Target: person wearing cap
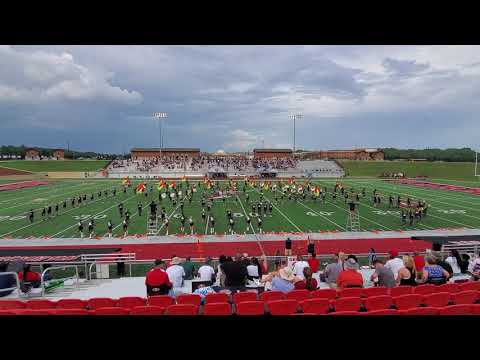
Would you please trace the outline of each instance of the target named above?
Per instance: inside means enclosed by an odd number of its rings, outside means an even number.
[[[385,263],[385,267],[391,270],[394,275],[395,281],[398,277],[398,272],[402,267],[403,269],[404,265],[403,260],[398,257],[398,251],[396,250],[391,250],[389,253],[390,257],[388,261]]]
[[[353,287],[363,287],[363,279],[362,274],[358,272],[359,264],[352,258],[348,258],[344,263],[344,270],[338,275],[337,280],[337,288],[341,289]]]
[[[184,282],[185,272],[183,268],[180,264],[182,263],[182,260],[178,257],[173,257],[170,263],[170,265],[166,270],[167,273],[169,278],[172,283],[174,291],[179,288],[182,288]]]
[[[146,275],[145,283],[147,290],[147,296],[162,295],[167,295],[172,287],[172,284],[169,279],[168,275],[165,270],[166,266],[165,262],[160,259],[155,260],[155,264],[154,268],[149,271]]]
[[[393,272],[388,268],[385,267],[383,261],[379,259],[376,259],[372,262],[375,269],[374,273],[371,275],[370,280],[373,282],[378,279],[377,286],[391,288],[396,287],[396,283]]]

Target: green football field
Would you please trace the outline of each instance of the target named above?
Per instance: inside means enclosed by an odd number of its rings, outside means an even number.
[[[21,170],[33,172],[51,172],[60,171],[64,172],[71,171],[97,171],[103,169],[108,164],[108,160],[35,160],[30,161],[20,160],[9,160],[7,161],[0,161],[0,167],[3,167]]]
[[[66,237],[78,237],[77,222],[82,219],[86,225],[89,219],[93,217],[96,223],[95,234],[103,237],[107,232],[106,222],[110,219],[114,225],[113,235],[121,236],[123,232],[118,207],[120,201],[131,214],[129,230],[129,234],[146,234],[148,205],[152,199],[158,202],[157,182],[147,182],[147,188],[152,186],[154,190],[147,195],[135,193],[134,189],[139,182],[134,182],[125,195],[120,180],[59,180],[53,182],[48,186],[0,192],[0,237],[20,238],[33,236]],[[429,230],[439,228],[480,228],[480,197],[463,193],[392,184],[385,181],[374,179],[347,179],[340,180],[349,193],[351,187],[360,192],[364,187],[367,195],[360,200],[359,210],[360,218],[360,229],[365,230]],[[294,200],[280,199],[280,194],[270,190],[264,192],[264,202],[272,202],[273,211],[263,218],[263,232],[295,232],[346,231],[348,208],[339,192],[336,202],[332,198],[332,191],[337,179],[313,181],[327,191],[326,201],[314,200],[310,195],[305,199]],[[257,219],[252,215],[252,227],[247,229],[245,215],[252,213],[252,204],[259,203],[260,195],[258,189],[247,187],[243,192],[244,182],[238,181],[238,196],[229,197],[225,200],[215,200],[212,209],[212,214],[215,219],[215,230],[218,235],[228,232],[226,210],[230,209],[234,215],[236,233],[258,233]],[[429,205],[428,216],[412,226],[403,226],[398,208],[389,208],[388,198],[391,193],[395,197],[399,194],[404,200],[408,197],[426,201]],[[194,232],[198,234],[206,234],[207,227],[201,216],[201,196],[208,197],[211,192],[205,189],[203,183],[197,183],[198,192],[194,193],[192,203],[185,199],[184,214],[187,219],[191,216],[194,221]],[[180,206],[167,199],[162,199],[159,210],[163,205],[170,220],[169,233],[180,233]],[[52,208],[52,218],[42,219],[41,210],[44,206],[53,205],[60,202],[60,209],[57,216]],[[87,194],[87,201],[73,207],[69,200],[64,210],[63,200],[83,194]],[[372,193],[375,188],[382,197],[382,204],[375,209],[372,200]],[[35,209],[34,223],[29,222],[28,213],[30,209]],[[186,185],[177,180],[177,185],[184,195]],[[144,209],[140,217],[137,208],[139,202]],[[228,187],[228,182],[219,182],[219,186],[224,189]],[[160,235],[165,234],[166,228],[161,228]],[[116,197],[110,190],[117,188]],[[107,198],[103,193],[104,189],[109,191]],[[93,192],[94,200],[89,199]],[[97,196],[101,190],[102,196]],[[297,180],[297,184],[304,183]]]

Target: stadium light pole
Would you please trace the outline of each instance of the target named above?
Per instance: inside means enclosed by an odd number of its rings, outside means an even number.
[[[293,152],[295,156],[296,144],[296,120],[299,119],[303,118],[303,114],[297,113],[298,114],[293,114],[289,115],[289,118],[293,120],[293,126],[294,124],[293,131]]]
[[[163,144],[162,137],[162,119],[168,118],[167,117],[167,113],[165,112],[155,112],[153,115],[153,117],[159,121],[159,155],[161,158]]]

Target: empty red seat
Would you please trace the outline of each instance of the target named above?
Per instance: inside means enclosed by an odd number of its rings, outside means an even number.
[[[51,315],[66,315],[71,316],[88,315],[90,314],[89,311],[83,308],[74,309],[66,308],[59,308],[50,310]]]
[[[285,299],[285,295],[283,292],[277,291],[263,291],[265,292],[261,293],[259,297],[261,301],[267,302],[270,301],[281,300]]]
[[[255,292],[247,291],[245,291],[243,292],[234,293],[233,296],[233,302],[236,304],[247,301],[256,301],[257,299],[257,295]]]
[[[436,292],[437,287],[436,285],[428,284],[423,284],[425,285],[421,285],[414,287],[413,292],[414,294],[425,295],[431,294],[435,292]]]
[[[473,314],[473,310],[471,305],[466,304],[462,304],[460,305],[454,305],[448,306],[441,308],[439,308],[439,315],[469,315]]]
[[[15,310],[11,309],[13,310],[0,310],[0,316],[12,316],[16,315],[16,314]]]
[[[106,308],[115,307],[117,302],[113,299],[109,298],[92,298],[88,300],[87,305],[88,303],[88,308],[92,310],[95,310],[99,308]]]
[[[336,312],[339,311],[359,311],[361,307],[362,303],[362,301],[360,297],[342,297],[333,301],[333,306]]]
[[[313,313],[296,313],[291,315],[298,316],[315,316],[319,314]]]
[[[101,308],[97,308],[91,313],[94,315],[129,315],[130,311],[127,309],[119,307],[99,307]]]
[[[439,292],[444,292],[455,293],[460,291],[460,287],[458,284],[454,283],[448,283],[439,286],[438,285],[436,290]]]
[[[480,315],[480,304],[473,304],[472,306],[471,304],[472,312],[475,315]]]
[[[205,296],[205,304],[214,303],[227,303],[229,302],[229,298],[228,294],[224,293],[217,293],[213,294],[213,293]]]
[[[389,292],[391,297],[393,298],[399,296],[412,294],[413,292],[413,287],[411,286],[398,286],[393,288],[392,289],[391,287]]]
[[[192,305],[199,306],[201,301],[201,297],[199,295],[193,294],[184,294],[177,296],[176,300],[177,304]]]
[[[236,314],[239,315],[264,315],[265,310],[264,307],[264,302],[262,301],[245,301],[237,304],[236,305]]]
[[[341,311],[339,312],[334,312],[327,314],[330,315],[339,315],[356,316],[361,315],[362,313],[355,311]]]
[[[399,311],[394,309],[382,309],[380,310],[369,311],[365,313],[362,314],[369,315],[399,315]]]
[[[56,302],[46,299],[39,299],[37,300],[31,300],[26,302],[26,308],[31,309],[52,309],[56,308]]]
[[[300,305],[303,312],[306,313],[324,314],[328,313],[329,309],[330,309],[329,302],[331,302],[327,299],[319,298],[315,298],[311,299],[307,299],[300,302]]]
[[[480,291],[480,281],[470,281],[460,284],[459,285],[460,291],[474,290],[479,291]]]
[[[361,297],[364,289],[362,288],[346,288],[342,290],[341,290],[339,294],[339,297]]]
[[[301,301],[309,298],[310,296],[310,294],[309,290],[304,289],[301,289],[297,290],[293,290],[287,293],[286,295],[286,299],[291,300]]]
[[[78,299],[60,299],[57,303],[57,308],[73,309],[86,308],[87,304],[87,301]]]
[[[420,315],[418,316],[425,315],[438,315],[439,311],[439,309],[434,307],[417,307],[419,308],[414,308],[398,311],[403,315]]]
[[[401,310],[405,310],[417,307],[421,305],[423,300],[423,299],[422,295],[416,294],[411,294],[409,295],[403,295],[396,297],[393,298],[394,305],[395,305],[397,309]]]
[[[197,305],[189,304],[177,304],[175,305],[170,305],[166,310],[166,315],[197,315],[198,313],[198,307]]]
[[[162,315],[165,313],[166,307],[160,306],[150,305],[148,306],[138,306],[131,308],[130,313],[130,315]]]
[[[137,306],[145,306],[146,302],[145,298],[139,297],[121,297],[123,298],[119,298],[116,305],[119,307],[127,308],[130,309]]]
[[[370,287],[372,288],[368,288],[362,289],[362,296],[364,297],[379,296],[386,295],[390,295],[389,293],[389,289],[385,287]]]
[[[18,300],[0,300],[0,309],[8,310],[11,309],[22,309],[26,307],[26,303],[22,301]]]
[[[458,305],[461,304],[474,304],[477,300],[479,297],[479,292],[478,292],[474,290],[465,290],[467,291],[463,291],[453,294],[452,293],[452,297],[453,303]]]
[[[155,296],[152,296],[148,298],[148,304],[150,305],[163,307],[167,307],[170,305],[174,304],[175,299],[173,297],[166,295],[159,295]]]
[[[312,298],[323,298],[327,299],[332,300],[336,298],[338,294],[337,290],[333,289],[321,289],[310,292],[310,296]]]
[[[379,296],[375,296],[369,297],[364,300],[364,307],[369,311],[388,309],[392,306],[393,302],[391,296],[387,295],[381,295]]]
[[[229,303],[225,302],[220,302],[222,303],[209,303],[205,304],[203,314],[206,315],[231,315],[232,313],[231,305]]]
[[[267,304],[268,309],[271,315],[288,315],[293,314],[297,312],[298,302],[295,300],[276,300],[272,301],[268,301]]]
[[[422,302],[425,306],[430,307],[443,307],[448,305],[450,301],[451,295],[449,292],[437,292],[439,293],[434,293],[427,295],[424,296]]]
[[[51,309],[16,309],[15,312],[18,315],[27,315],[42,316],[46,316],[51,315]]]

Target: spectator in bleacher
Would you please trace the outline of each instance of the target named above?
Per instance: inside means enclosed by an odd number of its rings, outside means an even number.
[[[169,279],[168,275],[165,270],[166,268],[166,263],[162,260],[156,259],[154,268],[149,271],[146,275],[145,283],[147,288],[147,296],[162,295],[167,295],[172,288],[172,284]]]
[[[294,275],[298,277],[303,280],[304,279],[303,270],[304,268],[309,267],[309,266],[308,262],[304,261],[303,256],[299,255],[297,255],[297,260],[294,265],[293,271]]]
[[[376,259],[376,253],[374,248],[370,248],[368,255],[368,264],[370,268],[373,267],[373,263]]]
[[[265,288],[270,287],[272,291],[280,291],[286,293],[291,291],[295,289],[295,283],[302,280],[295,276],[293,272],[288,266],[287,261],[282,261],[280,265],[280,269],[278,271],[274,271],[263,277],[261,281],[263,283],[265,283]]]
[[[423,283],[438,285],[445,284],[449,277],[449,273],[444,268],[437,264],[435,256],[430,255],[425,257],[425,265],[423,269],[421,281]]]
[[[461,274],[461,270],[459,264],[462,263],[462,260],[458,251],[459,250],[453,249],[449,255],[445,260],[451,267],[453,272],[453,275],[457,275]]]
[[[225,287],[229,289],[233,293],[244,289],[247,275],[247,271],[246,267],[242,261],[242,258],[240,254],[235,255],[235,261],[227,261],[222,264],[221,268],[225,275]]]
[[[354,287],[363,287],[363,278],[361,274],[358,270],[359,270],[359,264],[352,258],[350,258],[344,262],[344,270],[340,272],[337,278],[337,287],[340,289]]]
[[[316,290],[318,288],[318,284],[316,279],[312,277],[313,273],[311,267],[305,267],[303,270],[304,279],[300,281],[295,282],[294,287],[295,285],[295,289],[306,289],[310,291]]]
[[[341,253],[335,254],[334,253],[333,262],[327,265],[323,274],[323,281],[324,281],[332,288],[336,288],[337,286],[337,280],[338,276],[343,270],[343,265],[344,253],[340,252]]]
[[[389,260],[386,262],[385,267],[390,269],[394,275],[395,279],[396,280],[398,276],[398,271],[405,266],[404,265],[403,260],[398,257],[398,251],[396,250],[391,250],[389,253]]]
[[[384,262],[380,259],[376,259],[372,262],[375,269],[374,273],[371,275],[370,280],[376,284],[381,287],[392,288],[396,286],[396,283],[393,272],[388,268],[384,266]]]
[[[415,269],[417,273],[417,276],[421,275],[421,273],[425,264],[424,256],[420,255],[418,252],[414,252],[413,259],[414,259]]]
[[[13,274],[11,275],[0,275],[0,297],[3,297],[11,294],[14,290],[2,290],[16,287],[16,281],[14,276]],[[0,274],[3,273],[7,272],[8,263],[2,262],[0,264]]]
[[[402,286],[416,286],[417,284],[416,279],[418,278],[414,260],[411,256],[403,256],[404,267],[398,271],[398,275],[396,280],[396,284]]]
[[[222,264],[226,262],[227,261],[227,257],[225,255],[221,255],[219,258],[219,263],[217,267],[217,274],[216,285],[223,287],[225,286],[225,274],[222,269]]]
[[[472,274],[473,280],[477,281],[480,280],[480,256],[477,256],[475,259],[471,260],[468,269],[468,271]]]
[[[200,277],[200,281],[210,281],[214,282],[215,280],[215,271],[213,267],[211,265],[211,258],[208,257],[205,261],[205,262],[198,270],[198,276]]]
[[[201,297],[201,304],[205,303],[204,302],[205,296],[209,294],[216,293],[216,292],[211,286],[207,286],[204,284],[199,284],[198,286],[193,293],[193,294],[198,295]]]
[[[262,276],[262,269],[258,260],[256,257],[253,257],[247,267],[247,278],[250,282],[254,282],[255,280],[259,280]]]
[[[195,272],[195,266],[193,262],[191,261],[191,257],[189,256],[187,256],[185,260],[181,265],[183,267],[185,274],[184,280],[192,280],[194,276]]]
[[[317,273],[319,269],[319,261],[316,257],[316,253],[312,253],[307,261],[312,273]]]
[[[438,265],[448,272],[449,276],[448,275],[449,278],[453,276],[453,272],[454,273],[451,265],[443,259],[442,253],[439,251],[432,251],[432,255],[435,259],[436,264]]]
[[[32,269],[30,264],[26,264],[24,267],[23,271],[18,273],[19,281],[24,283],[26,282],[31,284],[33,288],[39,288],[41,284],[41,274],[30,270]]]
[[[174,292],[176,292],[178,289],[183,287],[184,281],[185,272],[182,266],[180,266],[181,262],[182,262],[180,258],[178,257],[173,257],[170,263],[170,266],[166,269],[169,279],[172,283]]]
[[[461,254],[461,261],[459,264],[460,269],[462,274],[468,274],[468,270],[470,261],[470,256],[467,254]]]

